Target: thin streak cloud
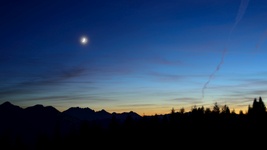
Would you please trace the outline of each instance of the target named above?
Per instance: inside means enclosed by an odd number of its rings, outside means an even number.
[[[229,33],[229,36],[226,43],[226,47],[224,48],[221,61],[220,61],[215,70],[209,77],[208,81],[205,83],[202,89],[202,97],[203,99],[205,95],[204,91],[207,87],[211,80],[220,69],[224,61],[225,55],[228,50],[229,47],[228,46],[232,33],[236,27],[239,22],[240,22],[244,15],[248,5],[249,1],[250,0],[241,0],[241,1],[238,11],[235,21],[235,22],[231,29]]]

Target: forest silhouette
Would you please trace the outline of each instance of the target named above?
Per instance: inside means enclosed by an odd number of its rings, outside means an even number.
[[[119,148],[130,149],[148,146],[157,148],[158,146],[177,145],[181,146],[189,143],[190,147],[194,147],[196,142],[203,141],[224,142],[224,144],[235,143],[237,139],[241,140],[240,144],[247,144],[253,140],[266,133],[267,118],[266,107],[261,97],[253,100],[246,113],[231,111],[227,105],[220,106],[216,102],[212,108],[206,108],[193,106],[191,110],[187,112],[182,108],[177,112],[173,107],[168,114],[136,117],[136,114],[132,112],[124,114],[124,119],[120,118],[118,114],[114,113],[110,114],[111,117],[104,119],[82,119],[72,116],[70,112],[66,113],[58,111],[51,106],[45,107],[38,105],[24,109],[7,102],[0,105],[0,149],[4,150],[15,149],[26,150],[30,149],[35,150],[60,149],[93,149],[93,147],[102,148]],[[81,111],[81,108],[72,109],[72,113],[78,110]],[[107,112],[101,111],[101,118]],[[91,110],[85,110],[91,113],[97,113]]]

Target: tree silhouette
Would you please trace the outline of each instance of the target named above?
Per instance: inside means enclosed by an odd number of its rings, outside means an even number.
[[[211,114],[211,112],[212,112],[210,108],[206,108],[204,113],[207,114]]]
[[[259,112],[263,114],[266,112],[266,107],[264,103],[265,102],[263,102],[261,97],[259,97],[259,102],[258,100],[259,105],[258,103],[259,107]]]
[[[185,110],[184,107],[182,107],[179,112],[182,114],[184,114]]]
[[[258,102],[256,98],[254,98],[252,107],[249,106],[249,113],[253,115],[261,116],[265,114],[266,110],[266,106],[265,106],[264,102],[263,102],[261,97],[260,96]]]
[[[235,115],[236,113],[234,108],[231,112],[232,115]]]
[[[216,114],[219,114],[220,112],[220,107],[219,107],[217,102],[215,102],[213,108],[212,112]]]
[[[228,106],[226,105],[224,105],[221,110],[221,113],[224,114],[230,115],[228,114],[230,114],[230,110]]]

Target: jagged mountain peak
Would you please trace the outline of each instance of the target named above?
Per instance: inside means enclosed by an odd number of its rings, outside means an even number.
[[[17,110],[22,110],[22,108],[11,103],[12,102],[7,101],[5,102],[0,105],[0,109],[3,110],[10,110],[8,111]]]

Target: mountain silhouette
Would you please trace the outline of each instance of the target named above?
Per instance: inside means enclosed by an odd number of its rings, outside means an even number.
[[[87,107],[88,108],[72,107],[62,112],[64,114],[66,114],[70,116],[75,117],[81,120],[86,120],[90,121],[94,120],[99,119],[95,111]],[[109,115],[108,112],[107,115]]]
[[[103,109],[99,111],[96,111],[89,108],[72,107],[62,112],[61,112],[52,106],[45,106],[38,104],[24,108],[15,105],[7,101],[0,105],[0,139],[8,135],[11,143],[14,143],[18,138],[29,145],[38,139],[38,137],[46,136],[47,138],[51,138],[55,136],[55,132],[62,136],[70,134],[71,132],[79,130],[80,126],[85,122],[93,122],[105,128],[109,126],[110,122],[114,116],[121,122],[127,118],[127,116],[131,116],[136,119],[141,118],[138,114],[133,112],[115,113],[116,112],[110,113]]]
[[[115,112],[111,113],[108,112],[103,109],[99,111],[96,111],[89,108],[72,107],[62,112],[64,114],[77,118],[81,120],[92,121],[99,121],[108,120],[112,118],[112,116],[116,116],[116,119],[124,121],[128,116],[130,116],[134,119],[140,119],[141,117],[140,115],[132,111],[128,112],[118,113]]]
[[[11,118],[9,117],[13,118],[11,117],[16,117],[21,113],[23,109],[21,107],[14,105],[7,101],[7,102],[2,103],[0,106],[0,116],[1,118],[6,117],[6,119]]]

